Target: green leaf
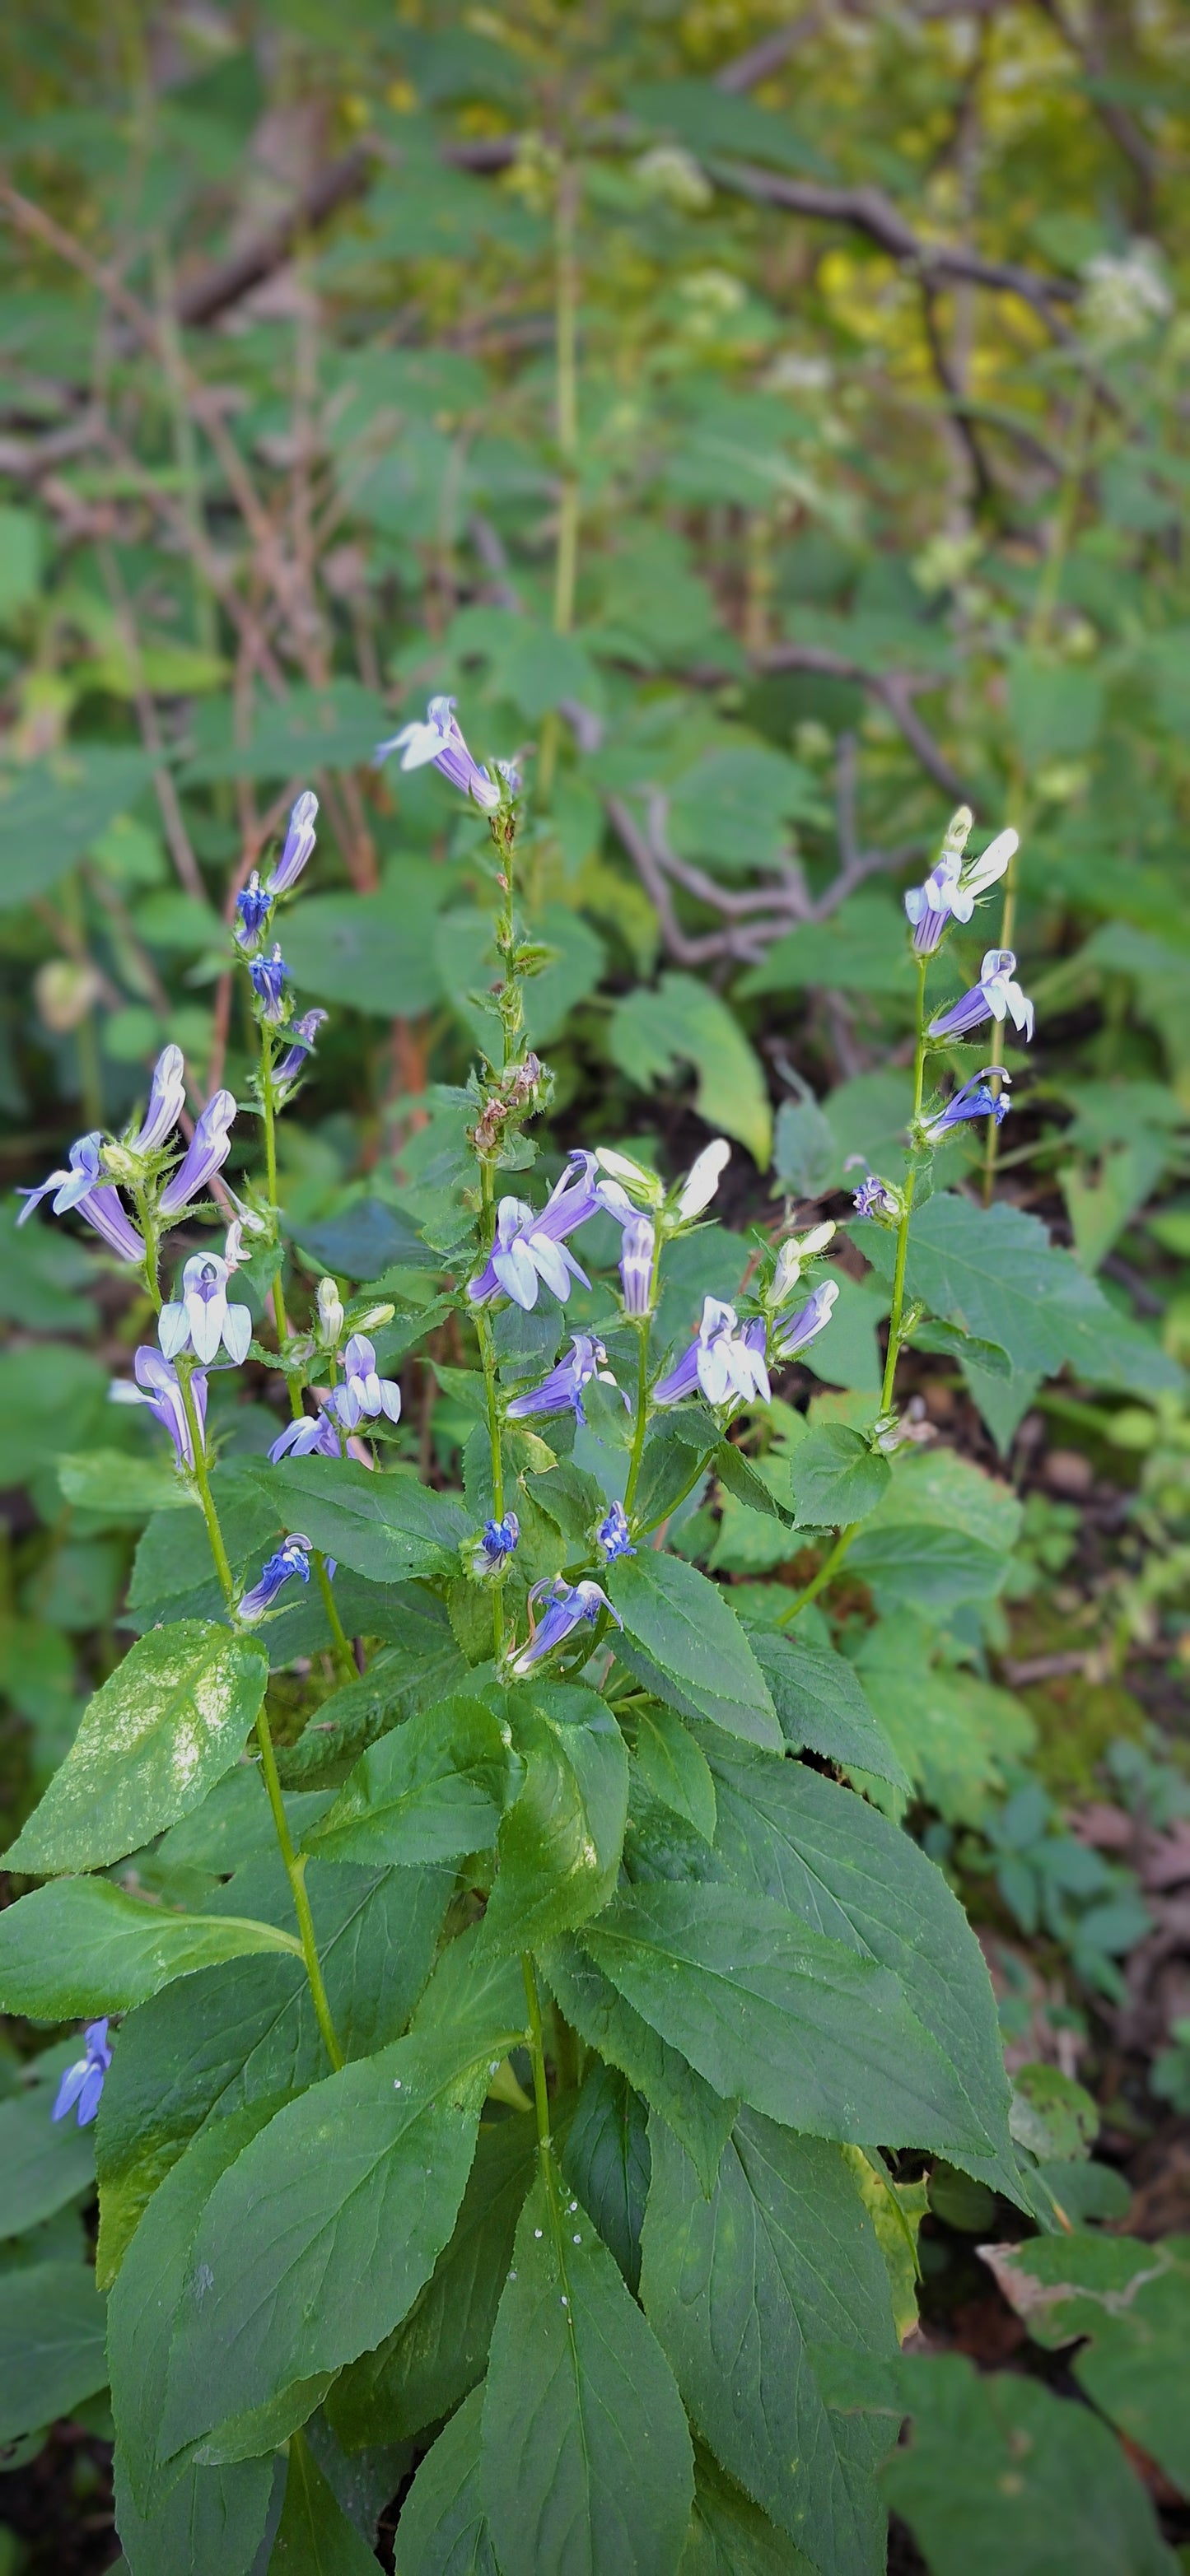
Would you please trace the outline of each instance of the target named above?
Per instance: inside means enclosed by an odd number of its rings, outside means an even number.
[[[181,1622],[139,1638],[84,1712],[76,1739],[35,1812],[4,1859],[6,1867],[36,1874],[99,1868],[144,1846],[155,1834],[201,1804],[208,1791],[237,1758],[264,1699],[268,1661],[256,1642],[201,1622]]]
[[[715,2088],[810,2134],[849,2140],[984,2149],[987,2142],[940,2047],[908,2007],[895,1977],[841,1942],[811,1933],[779,1904],[723,1886],[659,1882],[625,1890],[583,1936],[583,1946],[641,2015],[677,2045]]]
[[[820,792],[811,771],[774,746],[753,742],[705,752],[678,780],[669,803],[669,829],[673,846],[682,857],[708,860],[724,873],[779,864],[788,844],[787,820],[798,817],[818,820],[823,813]]]
[[[490,2066],[518,2036],[494,2031],[480,2061],[474,2049],[410,2037],[329,2077],[280,2111],[217,2184],[200,2222],[194,2252],[195,2292],[183,2302],[172,2350],[162,2430],[168,2452],[198,2439],[207,2458],[240,2456],[233,2419],[294,2394],[293,2424],[303,2421],[302,2383],[373,2348],[406,2314],[452,2230],[468,2175]]]
[[[422,2460],[402,2509],[396,2539],[395,2576],[499,2576],[490,2538],[480,2482],[483,2391],[477,2388],[458,2410]]]
[[[408,1718],[361,1757],[329,1810],[306,1835],[303,1848],[326,1859],[388,1865],[454,1861],[492,1846],[500,1820],[508,1772],[508,1731],[484,1702],[458,1694]]]
[[[96,842],[113,819],[135,803],[151,777],[152,764],[143,752],[97,744],[71,744],[49,757],[0,774],[0,909],[22,905],[54,885]]]
[[[0,2239],[15,2239],[88,2191],[93,2186],[95,2165],[94,2133],[90,2127],[79,2128],[73,2116],[56,2122],[51,2119],[52,2095],[48,2086],[38,2082],[0,2102]]]
[[[444,895],[443,872],[432,864],[405,857],[398,877],[381,892],[367,895],[340,893],[308,897],[285,918],[285,958],[302,992],[318,1000],[340,1004],[390,1020],[396,1014],[412,1017],[433,1008],[444,996],[433,947],[435,923]],[[370,1275],[376,1276],[384,1265],[378,1262]]]
[[[617,1879],[627,1812],[628,1768],[626,1751],[614,1718],[598,1694],[575,1685],[522,1687],[507,1695],[513,1746],[525,1765],[523,1785],[501,1820],[498,1842],[498,1869],[483,1924],[483,1945],[520,1952],[584,1921],[607,1901]]]
[[[625,1626],[616,1651],[635,1674],[682,1715],[708,1718],[730,1732],[775,1748],[782,1742],[770,1692],[747,1637],[721,1592],[709,1579],[681,1559],[649,1549],[619,1560],[610,1570],[607,1590]]]
[[[887,895],[870,888],[853,896],[824,921],[803,923],[776,939],[761,961],[744,976],[738,988],[741,998],[821,987],[836,991],[913,997],[913,967],[904,933],[903,917]],[[792,1110],[796,1119],[802,1111],[802,1103]]]
[[[799,1446],[790,1472],[799,1526],[836,1527],[863,1520],[876,1508],[890,1486],[891,1472],[887,1458],[871,1448],[859,1433],[840,1423],[823,1423],[816,1426]]]
[[[589,2068],[561,2151],[564,2179],[586,2208],[634,2294],[639,2282],[641,2231],[649,2189],[651,2162],[645,2104],[617,2069],[594,2061]]]
[[[660,2111],[692,2157],[704,2191],[711,2190],[725,2138],[729,2134],[737,2104],[722,2097],[693,2067],[675,2046],[639,2014],[573,1939],[564,1937],[548,1945],[540,1963],[567,2020],[573,2024],[583,2041],[622,2073],[650,2105]]]
[[[347,2450],[417,2434],[446,2417],[483,2375],[497,2310],[510,2264],[517,2223],[536,2166],[537,2144],[534,2123],[522,2113],[481,2126],[475,2157],[455,2229],[406,2319],[378,2347],[345,2368],[328,2399],[326,2411],[337,2436]]]
[[[709,2453],[695,2446],[696,2493],[691,2532],[680,2565],[679,2576],[808,2576],[810,2562],[726,2476]]]
[[[278,2462],[272,2454],[215,2468],[191,2468],[184,2473],[152,2514],[142,2514],[131,2491],[118,2445],[114,2457],[116,2521],[132,2576],[214,2576],[251,2576],[267,2529]]]
[[[1142,1395],[1179,1388],[1183,1375],[1155,1342],[1115,1309],[1070,1255],[1053,1246],[1042,1222],[1003,1200],[985,1209],[954,1193],[938,1192],[913,1214],[908,1246],[907,1287],[910,1298],[920,1298],[941,1318],[1006,1350],[1017,1373],[1053,1374],[1066,1364],[1087,1384],[1113,1386]],[[873,1226],[865,1226],[859,1235],[865,1255],[883,1275],[890,1276],[895,1242]]]
[[[907,1611],[884,1616],[860,1643],[855,1664],[863,1689],[913,1783],[947,1821],[977,1823],[990,1795],[1005,1784],[1006,1768],[1030,1755],[1037,1733],[1028,1709],[1008,1692],[961,1668],[931,1663],[933,1639]]]
[[[192,715],[190,730],[197,749],[180,776],[185,787],[237,778],[277,781],[307,776],[318,767],[353,768],[370,760],[389,720],[381,698],[350,678],[338,678],[321,687],[296,687],[279,700],[262,699],[248,741],[240,741],[228,697]]]
[[[652,1796],[689,1822],[707,1843],[714,1840],[716,1808],[714,1786],[705,1755],[678,1714],[660,1704],[647,1704],[635,1712],[636,1734],[634,1753],[638,1772]]]
[[[481,2484],[497,2553],[506,2566],[547,2566],[558,2576],[673,2576],[685,2541],[693,2491],[692,2453],[684,2413],[668,2364],[610,2255],[551,2159],[529,2196],[518,2228],[513,2263],[494,2331],[484,2398]]]
[[[887,2274],[873,2227],[839,2150],[744,2112],[725,2148],[712,2200],[702,2198],[689,2160],[661,2121],[650,2121],[653,2175],[642,2243],[641,2295],[696,2425],[725,2468],[795,2541],[824,2576],[882,2576],[885,2528],[873,2472],[887,2444],[863,2417],[833,2413],[824,2402],[814,2368],[814,2346],[896,2355]]]
[[[743,1141],[760,1170],[768,1164],[772,1130],[771,1111],[761,1065],[730,1007],[709,986],[686,974],[664,973],[656,989],[637,988],[617,1004],[608,1027],[607,1044],[612,1061],[635,1085],[648,1089],[657,1081],[673,1084],[680,1064],[693,1065],[698,1077],[696,1107],[707,1124]]]
[[[770,1689],[785,1742],[794,1753],[808,1749],[846,1767],[869,1772],[906,1792],[911,1784],[849,1663],[833,1649],[812,1647],[777,1631],[758,1627],[749,1632],[752,1646]]]
[[[39,1345],[0,1353],[0,1487],[27,1484],[62,1451],[75,1448],[102,1419],[107,1373],[88,1352],[68,1343]]]
[[[1100,674],[1084,665],[1046,661],[1025,649],[1011,656],[1008,679],[1008,712],[1015,741],[1027,772],[1055,760],[1066,760],[1088,752],[1098,732],[1104,705],[1104,683]]]
[[[282,2515],[268,2564],[268,2576],[374,2576],[376,2556],[341,2508],[304,2435],[298,2430],[290,2438]]]
[[[0,2273],[0,2441],[8,2441],[29,2430],[69,2415],[73,2407],[106,2385],[105,2308],[89,2268],[79,2263],[48,2262]]]
[[[450,1498],[433,1492],[403,1471],[372,1472],[355,1463],[309,1455],[254,1471],[254,1483],[290,1526],[301,1526],[316,1545],[373,1582],[394,1583],[415,1576],[458,1571],[458,1546],[472,1531],[468,1515]]]
[[[199,2130],[263,2099],[276,2106],[326,2073],[326,2058],[302,1959],[284,1954],[201,1971],[144,2004],[125,2021],[105,2090],[97,2141],[100,2190],[99,2270],[104,2284],[112,2279],[146,2201]],[[306,1879],[319,1957],[336,2032],[348,2059],[371,2055],[400,2035],[429,1973],[449,1886],[441,1871],[368,1873],[310,1861]],[[288,1885],[282,1880],[284,1909],[290,1911]]]
[[[718,1483],[737,1500],[752,1510],[765,1514],[786,1526],[792,1523],[794,1516],[791,1507],[767,1476],[731,1440],[723,1439],[714,1452],[713,1464]],[[778,1470],[778,1460],[761,1462],[771,1475]]]
[[[10,1906],[0,1918],[0,2009],[47,2022],[131,2010],[173,1979],[258,1950],[301,1954],[296,1937],[265,1923],[228,1916],[219,1919],[171,1913],[125,1894],[104,1879],[57,1879]]]
[[[1190,2433],[1185,2398],[1190,2359],[1190,2237],[1178,2236],[1156,2245],[1129,2238],[1077,2232],[1033,2239],[1024,2245],[980,2249],[1003,2295],[1024,2320],[1032,2340],[1053,2351],[1086,2337],[1072,2364],[1073,2374],[1092,2402],[1124,2436],[1152,2458],[1184,2496],[1190,2495]]]
[[[1160,2537],[1152,2505],[1108,2429],[1089,2409],[1060,2400],[1033,2378],[1006,2372],[980,2378],[968,2359],[950,2355],[901,2363],[897,2379],[912,2416],[911,2441],[888,2461],[881,2478],[888,2503],[909,2525],[927,2558],[932,2576],[1025,2576],[1176,2576],[1176,2561]]]
[[[340,1688],[320,1704],[295,1745],[278,1749],[278,1766],[285,1788],[340,1786],[360,1754],[392,1725],[465,1685],[469,1669],[459,1651],[442,1605],[427,1592],[414,1593],[411,1587],[407,1602],[394,1592],[385,1628],[395,1642],[375,1655],[366,1674]]]
[[[1016,2171],[1007,2128],[1010,2093],[1004,2071],[996,2004],[982,1952],[957,1898],[940,1871],[913,1840],[863,1799],[797,1763],[778,1762],[707,1741],[720,1806],[716,1848],[725,1856],[739,1885],[787,1905],[815,1931],[853,1948],[893,1973],[918,2020],[938,2042],[969,2107],[968,2139],[982,2141],[982,2154],[960,2159],[999,2190],[1016,2196]]]
[[[107,1449],[96,1449],[77,1456],[61,1456],[57,1461],[58,1480],[66,1502],[88,1513],[90,1526],[137,1527],[155,1511],[197,1507],[197,1496],[163,1459]]]

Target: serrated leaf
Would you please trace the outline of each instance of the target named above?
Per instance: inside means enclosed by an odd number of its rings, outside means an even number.
[[[728,1731],[776,1749],[782,1740],[772,1699],[748,1638],[718,1588],[685,1561],[650,1549],[615,1563],[608,1574],[608,1592],[625,1626],[616,1649],[631,1670],[682,1715],[708,1718]]]
[[[373,1582],[392,1583],[427,1574],[458,1571],[458,1545],[472,1530],[468,1516],[452,1498],[432,1492],[402,1471],[372,1472],[353,1462],[310,1455],[254,1471],[253,1482],[289,1526],[300,1526],[319,1547]]]
[[[102,1879],[56,1879],[5,1910],[0,1920],[0,2009],[49,2022],[131,2010],[176,1977],[256,1951],[301,1954],[297,1937],[265,1923],[228,1916],[220,1918],[175,1914],[130,1896]]]
[[[480,2387],[466,2399],[421,2462],[401,2512],[396,2539],[395,2576],[499,2576],[490,2538],[480,2479],[483,2391]]]
[[[679,2047],[715,2088],[810,2134],[847,2140],[984,2149],[988,2143],[941,2048],[909,2008],[893,1974],[838,1941],[815,1934],[777,1903],[723,1886],[658,1882],[625,1890],[583,1934],[583,1946],[640,2014]]]
[[[77,1737],[31,1818],[5,1857],[6,1867],[36,1874],[97,1869],[145,1845],[158,1832],[195,1808],[239,1754],[263,1700],[269,1667],[259,1644],[226,1630],[187,1620],[139,1638],[85,1710]]]
[[[888,1490],[891,1478],[890,1462],[855,1431],[840,1423],[819,1423],[798,1447],[790,1472],[798,1526],[835,1527],[862,1521],[874,1510]]]
[[[113,2461],[117,2528],[131,2576],[221,2576],[252,2576],[269,2520],[274,2482],[280,2464],[272,2454],[216,2468],[189,2468],[150,2515],[141,2513],[132,2494],[118,2444]]]
[[[556,2576],[673,2576],[685,2539],[693,2492],[692,2453],[681,2402],[663,2354],[587,2215],[570,2194],[552,2157],[527,2200],[493,2337],[484,2397],[481,2484],[496,2550],[506,2565],[548,2566]]]
[[[634,1712],[636,1725],[635,1760],[640,1776],[652,1796],[688,1821],[707,1843],[713,1842],[715,1827],[715,1788],[705,1754],[681,1717],[661,1704],[649,1703]]]
[[[508,1716],[515,1752],[524,1764],[523,1784],[500,1820],[497,1872],[483,1924],[483,1947],[525,1950],[581,1923],[604,1904],[616,1883],[627,1813],[628,1757],[613,1716],[597,1694],[576,1685],[522,1687],[508,1694]]]
[[[869,1772],[906,1792],[911,1784],[849,1663],[832,1649],[814,1648],[778,1631],[756,1627],[749,1637],[770,1689],[785,1742],[794,1753],[809,1749],[846,1767]]]
[[[693,1065],[698,1075],[696,1106],[707,1124],[743,1141],[761,1170],[768,1162],[772,1129],[771,1112],[762,1067],[728,1004],[707,985],[686,974],[668,972],[654,990],[639,988],[617,1003],[608,1028],[607,1043],[612,1062],[635,1083],[646,1089],[658,1080],[672,1083],[678,1065]]]
[[[621,2073],[653,2108],[658,2108],[690,2154],[705,2192],[711,2190],[724,2141],[730,2130],[738,2104],[717,2094],[675,2046],[637,2012],[574,1939],[564,1938],[547,1945],[540,1964],[565,2016],[586,2043]]]
[[[76,1455],[60,1456],[56,1462],[59,1483],[66,1502],[89,1513],[91,1526],[135,1527],[157,1510],[197,1508],[197,1496],[164,1459],[108,1449],[95,1449]]]
[[[54,2421],[106,2385],[105,2308],[89,2268],[80,2263],[48,2262],[15,2269],[0,2275],[0,2441],[8,2441],[28,2430]]]
[[[874,2229],[856,2193],[841,2151],[744,2112],[725,2148],[712,2199],[702,2199],[686,2154],[658,2120],[650,2121],[653,2175],[642,2243],[641,2293],[647,2314],[672,2362],[686,2405],[717,2458],[827,2576],[882,2576],[885,2530],[873,2473],[886,2445],[880,2428],[828,2409],[816,2380],[814,2347],[896,2354],[887,2277]]]
[[[423,1864],[456,1860],[489,1847],[496,1839],[508,1776],[508,1731],[483,1701],[458,1694],[410,1717],[362,1755],[328,1811],[307,1834],[302,1848],[323,1858],[371,1866]]]
[[[794,1518],[792,1506],[733,1442],[722,1439],[714,1453],[714,1468],[719,1484],[745,1506],[789,1526]]]
[[[679,2576],[808,2576],[810,2563],[796,2547],[724,2473],[709,2453],[696,2446],[695,2461],[696,2489],[691,2531],[680,2565]]]
[[[635,2295],[639,2281],[641,2231],[649,2189],[651,2166],[646,2106],[617,2069],[595,2062],[589,2067],[562,2149],[563,2176],[590,2215]]]

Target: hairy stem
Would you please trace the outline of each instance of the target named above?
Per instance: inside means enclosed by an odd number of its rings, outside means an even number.
[[[901,1346],[908,1244],[916,1174],[911,1167],[906,1180],[898,1234],[886,1359],[881,1398],[881,1411],[886,1414],[892,1408],[896,1369]],[[918,956],[917,1031],[914,1068],[913,1128],[919,1123],[922,1108],[926,1046],[924,994],[926,959]]]
[[[260,1071],[261,1097],[266,1159],[266,1184],[270,1210],[275,1217],[278,1203],[276,1137],[276,1105],[272,1079],[273,1059],[272,1033],[269,1024],[262,1019],[260,1025],[261,1066]],[[289,1337],[280,1267],[272,1287],[274,1321],[279,1350]]]

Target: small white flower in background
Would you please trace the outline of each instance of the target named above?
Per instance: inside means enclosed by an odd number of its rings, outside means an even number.
[[[1083,269],[1082,321],[1088,340],[1105,355],[1143,340],[1155,325],[1168,319],[1174,308],[1174,296],[1158,265],[1158,253],[1152,244],[1137,239],[1123,256],[1100,252]]]
[[[683,211],[695,212],[703,210],[713,201],[713,190],[696,159],[689,151],[678,145],[661,144],[653,147],[642,154],[635,164],[635,176],[650,196],[665,201]]]
[[[684,1221],[689,1221],[699,1215],[710,1203],[717,1193],[721,1177],[730,1159],[731,1147],[725,1139],[718,1138],[704,1148],[694,1162],[680,1191],[677,1203],[677,1216]]]
[[[207,1253],[194,1256],[184,1266],[181,1298],[162,1307],[158,1330],[160,1346],[165,1357],[172,1360],[188,1349],[205,1365],[214,1360],[221,1346],[238,1365],[246,1359],[252,1335],[252,1318],[247,1306],[227,1303],[228,1264],[218,1255]]]

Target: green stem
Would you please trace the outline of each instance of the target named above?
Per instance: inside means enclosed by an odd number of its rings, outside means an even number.
[[[136,1189],[133,1194],[142,1236],[145,1244],[145,1262],[144,1267],[145,1283],[156,1312],[160,1314],[163,1302],[158,1279],[159,1261],[159,1248],[156,1227],[146,1191]]]
[[[529,2019],[529,2035],[539,2147],[544,2163],[548,2164],[550,2141],[550,2109],[546,2077],[542,2017],[532,1954],[527,1952],[520,1955]]]
[[[860,1524],[855,1523],[846,1526],[840,1530],[830,1551],[815,1575],[795,1597],[788,1609],[782,1613],[778,1624],[783,1627],[789,1624],[831,1581],[849,1550]]]
[[[343,1682],[354,1681],[358,1676],[353,1650],[342,1624],[323,1552],[315,1548],[312,1552],[315,1573],[335,1648],[335,1657]]]
[[[276,1140],[276,1108],[272,1080],[273,1052],[271,1027],[262,1018],[260,1026],[261,1066],[261,1096],[266,1158],[266,1185],[270,1210],[275,1220],[278,1203]],[[278,1348],[283,1346],[289,1336],[280,1269],[271,1289]]]
[[[290,1886],[315,2013],[326,2050],[335,2072],[344,2065],[344,2056],[336,2035],[318,1957],[313,1923],[305,1881],[305,1858],[296,1854],[289,1831],[266,1711],[263,1704],[255,1722],[264,1780],[279,1848]]]
[[[642,1318],[638,1324],[638,1370],[636,1418],[629,1471],[625,1490],[624,1507],[626,1513],[631,1513],[638,1484],[649,1420],[649,1354],[650,1318]]]
[[[916,1173],[911,1169],[906,1180],[898,1234],[885,1368],[881,1396],[881,1412],[888,1413],[892,1408],[896,1369],[900,1350],[909,1233]],[[924,999],[926,959],[918,956],[917,1033],[915,1054],[912,1123],[914,1130],[920,1120],[923,1100],[925,1058],[927,1046]]]
[[[193,1452],[193,1471],[207,1528],[212,1555],[227,1608],[234,1614],[236,1587],[209,1481],[204,1438],[193,1396],[191,1381],[193,1361],[181,1355],[175,1365]]]

